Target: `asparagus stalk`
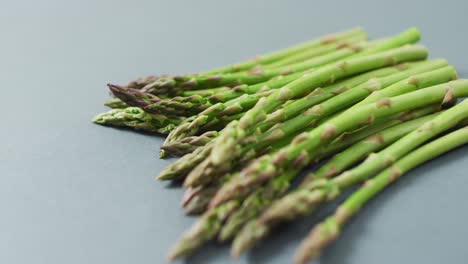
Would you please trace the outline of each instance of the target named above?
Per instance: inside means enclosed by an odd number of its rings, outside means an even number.
[[[201,112],[212,105],[208,102],[203,103],[183,102],[176,101],[171,99],[166,99],[143,107],[143,111],[144,110],[149,113],[156,113],[175,116],[180,116],[189,117],[197,114]]]
[[[185,155],[164,169],[157,177],[157,179],[162,180],[171,180],[185,177],[186,174],[191,171],[194,167],[205,159],[209,154],[213,146],[214,141],[210,141],[207,145],[197,148],[191,153]]]
[[[298,171],[291,170],[284,173],[282,176],[275,179],[264,186],[258,189],[243,201],[242,206],[238,209],[228,218],[220,231],[218,238],[221,241],[226,241],[233,238],[245,223],[254,218],[266,207],[270,205],[273,200],[281,196],[286,192],[290,185],[290,181]]]
[[[269,90],[279,88],[291,82],[300,77],[304,74],[308,72],[307,70],[303,72],[294,73],[287,75],[280,75],[273,78],[265,82],[260,83],[252,85],[247,85],[245,84],[236,86],[230,89],[232,90],[226,92],[213,94],[209,99],[210,102],[226,102],[237,98],[245,94],[254,94],[258,92],[265,92]],[[310,69],[309,71],[314,71],[314,69]]]
[[[195,136],[187,137],[179,141],[176,141],[168,145],[162,146],[161,149],[165,151],[167,154],[177,156],[182,156],[188,153],[192,152],[199,147],[204,146],[220,133],[216,131],[209,131],[199,136]]]
[[[174,259],[181,256],[189,254],[199,247],[207,241],[212,239],[218,232],[222,225],[225,219],[237,209],[239,205],[238,201],[232,201],[221,206],[208,211],[197,221],[187,233],[185,233],[179,243],[174,246],[169,255],[169,259]]]
[[[322,118],[330,115],[365,98],[373,90],[382,89],[392,84],[413,74],[428,71],[446,65],[445,60],[436,60],[423,63],[407,70],[389,76],[371,80],[357,87],[342,93],[322,103],[317,105],[304,113],[304,114],[291,119],[279,125],[267,132],[256,136],[253,144],[247,145],[247,148],[256,150],[261,149],[275,141],[291,134],[303,130],[304,125],[312,125]],[[431,74],[427,74],[423,76],[425,81],[417,84],[427,86],[445,82],[454,78],[456,74],[454,68],[448,68],[447,70],[435,71]],[[205,170],[203,174],[190,173],[186,181],[197,182],[210,180],[210,176]],[[221,194],[230,189],[231,185],[227,184],[220,191]],[[226,168],[227,161],[222,165]],[[215,197],[214,200],[219,199]]]
[[[216,94],[220,94],[228,92],[233,89],[232,87],[222,86],[223,87],[209,88],[205,89],[193,90],[183,91],[181,95],[182,96],[190,96],[194,95],[207,96],[212,96]]]
[[[104,103],[104,105],[110,108],[115,109],[122,109],[128,107],[128,105],[121,100],[119,99],[113,99]]]
[[[443,84],[434,86],[395,97],[382,99],[373,104],[369,104],[358,107],[352,111],[348,111],[334,118],[314,129],[307,134],[298,136],[290,145],[271,155],[265,155],[257,159],[241,171],[240,180],[231,180],[229,188],[224,188],[223,192],[219,191],[217,196],[212,200],[214,205],[251,193],[258,186],[282,173],[282,172],[291,168],[303,168],[310,160],[317,148],[330,142],[340,134],[358,126],[363,123],[369,123],[378,118],[413,109],[440,102],[444,103],[458,97],[463,97],[468,95],[468,80],[458,80]]]
[[[248,70],[258,65],[263,65],[268,64],[293,55],[325,45],[329,43],[332,43],[355,36],[365,35],[365,32],[360,28],[355,28],[350,30],[331,34],[297,45],[281,50],[267,54],[258,56],[253,59],[239,64],[222,67],[217,69],[206,72],[202,75],[207,75],[227,73],[237,72],[239,71]]]
[[[195,188],[188,188],[184,194],[181,205],[184,209],[186,213],[190,215],[203,213],[207,208],[208,204],[212,197],[216,192],[219,188],[222,183],[222,181],[214,183],[207,186],[199,186]]]
[[[181,122],[181,119],[173,118],[169,118],[165,116],[161,115],[151,115],[136,107],[128,107],[123,109],[114,109],[104,113],[97,115],[93,120],[93,122],[103,125],[115,126],[120,127],[127,127],[152,133],[168,134],[172,130]]]
[[[303,52],[289,56],[276,62],[265,65],[266,68],[271,68],[293,64],[322,55],[335,51],[356,43],[367,40],[367,36],[364,34],[356,34],[358,35],[353,35],[348,38],[343,39],[334,43],[323,45],[314,49],[307,50]]]
[[[112,93],[126,104],[129,106],[140,107],[144,107],[153,103],[161,101],[161,98],[151,94],[142,92],[142,91],[112,84],[107,84]]]
[[[129,82],[125,87],[135,89],[141,89],[149,83],[156,81],[161,78],[165,78],[170,77],[166,75],[158,76],[151,75],[146,77],[140,78],[137,79]]]
[[[310,233],[303,241],[297,251],[295,257],[295,263],[305,263],[312,258],[318,257],[321,251],[339,236],[340,230],[343,226],[351,217],[357,213],[362,206],[386,187],[412,169],[427,161],[437,157],[451,150],[468,143],[468,127],[464,127],[429,143],[417,149],[398,160],[388,168],[370,180],[368,180],[364,186],[354,193],[343,203],[338,208],[335,213],[313,229]]]

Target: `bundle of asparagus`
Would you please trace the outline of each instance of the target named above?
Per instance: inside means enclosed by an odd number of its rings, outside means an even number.
[[[182,157],[162,171],[157,178],[161,180],[183,180],[187,189],[181,203],[187,214],[201,214],[199,219],[170,252],[171,259],[187,255],[211,240],[233,240],[232,255],[237,256],[251,248],[273,231],[275,226],[311,213],[319,204],[333,200],[339,196],[342,190],[365,182],[362,188],[353,193],[337,210],[334,214],[312,230],[299,249],[295,261],[299,264],[317,256],[322,249],[338,236],[339,230],[358,209],[390,183],[414,167],[468,142],[468,129],[462,127],[468,123],[468,100],[457,104],[456,99],[468,96],[468,80],[457,79],[456,70],[443,59],[426,60],[428,53],[425,47],[413,44],[420,39],[419,30],[412,28],[389,38],[368,41],[366,32],[359,28],[322,37],[240,63],[197,74],[152,76],[141,78],[124,85],[107,85],[116,98],[104,104],[113,109],[95,117],[94,122],[105,125],[127,127],[167,136],[161,150],[161,157],[172,155]],[[291,189],[291,184],[308,165],[329,159],[319,169],[306,175],[297,188]]]

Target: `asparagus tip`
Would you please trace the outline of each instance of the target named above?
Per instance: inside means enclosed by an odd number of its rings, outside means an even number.
[[[154,177],[156,181],[157,180],[167,180],[169,179],[165,177],[164,174],[159,174],[161,175],[158,175]]]
[[[159,154],[160,159],[163,159],[167,157],[166,151],[162,148],[164,147],[161,147]]]
[[[240,256],[242,253],[241,251],[233,250],[231,250],[231,256],[234,261],[238,261],[240,257]]]
[[[102,118],[103,114],[104,113],[101,113],[97,115],[93,118],[92,117],[92,122],[99,124],[104,124],[104,119]]]
[[[171,262],[178,258],[179,258],[186,254],[186,248],[183,243],[178,243],[169,253],[167,257],[168,262]]]
[[[125,87],[118,85],[110,83],[107,83],[108,88],[113,92],[115,91],[119,91],[123,89],[125,89]]]

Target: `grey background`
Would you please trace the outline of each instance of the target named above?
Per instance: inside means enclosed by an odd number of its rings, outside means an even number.
[[[287,46],[322,34],[361,25],[375,38],[397,33],[410,26],[418,26],[432,57],[445,57],[457,68],[462,76],[468,76],[467,1],[445,1],[438,3],[398,1],[223,1],[115,1],[93,0],[71,1],[46,0],[42,1],[0,1],[0,82],[1,86],[0,173],[0,263],[163,263],[168,249],[195,219],[184,216],[178,205],[182,191],[165,183],[154,182],[152,177],[171,161],[157,159],[157,148],[162,142],[161,138],[94,125],[89,121],[95,114],[107,110],[101,103],[107,99],[106,81],[123,83],[136,77],[156,73],[181,73],[199,71],[242,60],[256,54]],[[466,172],[468,159],[465,148],[457,150],[415,170],[371,202],[343,231],[341,238],[320,258],[320,263],[466,263],[467,212],[466,193],[468,182]],[[298,242],[311,227],[334,208],[328,205],[320,213],[280,229],[257,249],[242,257],[239,263],[288,263]],[[209,245],[185,263],[230,263],[227,246]]]

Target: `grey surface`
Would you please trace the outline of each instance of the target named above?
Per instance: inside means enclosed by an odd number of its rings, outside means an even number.
[[[447,1],[423,5],[404,1],[347,1],[338,7],[339,1],[285,1],[281,3],[274,1],[166,1],[47,1],[2,1],[0,11],[0,81],[1,85],[0,176],[0,263],[163,263],[169,247],[194,220],[184,216],[178,205],[182,191],[151,179],[169,162],[157,159],[157,148],[162,142],[161,138],[98,126],[89,122],[92,116],[107,109],[101,105],[107,98],[106,81],[122,83],[135,77],[155,73],[180,73],[197,71],[241,60],[255,54],[286,46],[322,34],[361,25],[375,38],[393,34],[413,25],[421,29],[424,43],[430,50],[432,57],[446,57],[466,78],[468,69],[467,1]],[[468,188],[466,147],[453,152],[415,170],[369,204],[343,231],[341,239],[326,251],[319,262],[328,264],[345,263],[466,263],[467,211],[466,195]],[[240,263],[288,263],[297,244],[310,227],[334,208],[329,205],[316,215],[282,228],[258,249],[241,258]],[[227,246],[210,245],[186,263],[230,263]]]

